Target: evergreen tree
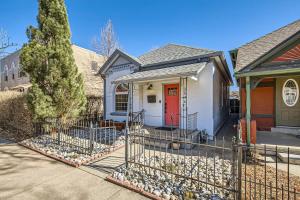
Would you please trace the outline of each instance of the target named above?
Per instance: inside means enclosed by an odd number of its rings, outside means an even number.
[[[83,87],[83,80],[82,75],[78,73],[78,69],[75,63],[71,46],[70,36],[71,36],[67,14],[64,0],[39,0],[39,13],[37,18],[38,24],[37,28],[30,26],[27,30],[27,34],[29,42],[23,46],[20,57],[20,62],[25,72],[29,74],[32,87],[28,94],[28,102],[33,114],[35,120],[40,119],[44,119],[50,117],[56,117],[64,121],[69,118],[78,116],[81,112],[85,110],[86,99]]]

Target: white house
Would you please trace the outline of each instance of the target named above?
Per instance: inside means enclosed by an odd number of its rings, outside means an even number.
[[[108,120],[123,121],[127,119],[128,112],[137,112],[143,110],[145,118],[144,124],[149,126],[162,127],[195,128],[199,130],[206,129],[210,136],[215,135],[229,114],[228,100],[229,98],[229,87],[232,82],[231,77],[223,52],[172,44],[167,45],[144,54],[136,58],[120,50],[116,50],[103,65],[99,72],[104,80],[104,118]]]

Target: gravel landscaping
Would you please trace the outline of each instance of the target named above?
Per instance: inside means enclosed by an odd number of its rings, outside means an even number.
[[[95,138],[92,144],[93,146],[92,151],[90,151],[90,139],[84,133],[84,131],[80,132],[77,131],[76,134],[67,134],[61,133],[60,135],[61,141],[59,145],[58,135],[51,135],[47,134],[24,140],[20,144],[30,148],[38,151],[44,154],[78,166],[82,164],[85,164],[103,155],[113,151],[121,147],[125,144],[125,137],[123,133],[119,131],[113,132],[115,133],[113,136],[109,134],[105,134],[99,131],[95,133]]]
[[[149,165],[153,168],[146,167],[136,164],[131,164],[127,170],[125,166],[119,167],[115,173],[111,177],[128,185],[129,184],[147,192],[155,195],[164,199],[172,199],[170,200],[181,199],[231,199],[233,192],[227,190],[224,188],[232,189],[233,187],[231,161],[229,160],[223,160],[218,157],[215,158],[215,163],[213,158],[207,158],[203,156],[195,157],[187,157],[169,154],[165,157],[152,156],[150,157],[143,157],[135,158],[137,163]],[[196,179],[191,181],[189,178]],[[215,182],[216,187],[212,186]],[[200,180],[199,182],[195,180]]]

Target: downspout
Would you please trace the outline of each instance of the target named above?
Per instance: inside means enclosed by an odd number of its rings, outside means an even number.
[[[103,102],[103,111],[104,115],[103,116],[104,120],[106,120],[106,95],[107,97],[106,92],[107,92],[106,89],[106,77],[105,76],[102,77],[104,82],[104,87]]]

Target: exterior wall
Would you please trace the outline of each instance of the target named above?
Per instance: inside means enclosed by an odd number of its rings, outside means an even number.
[[[94,52],[87,49],[82,48],[72,44],[72,48],[76,65],[77,65],[79,73],[82,73],[84,80],[84,86],[87,96],[102,96],[103,92],[103,81],[100,76],[96,75],[100,67],[101,67],[105,60],[103,56],[99,55]],[[2,90],[10,89],[17,86],[25,84],[29,84],[30,79],[28,75],[21,77],[18,76],[20,71],[19,58],[20,50],[11,54],[0,60],[1,79],[1,83],[0,88]],[[9,69],[8,72],[8,81],[5,81],[5,77],[4,70],[5,65],[7,65]],[[14,61],[16,70],[14,71],[15,77],[13,80],[12,77],[13,72],[11,68]]]
[[[218,112],[214,114],[214,110],[213,95],[214,87],[213,87],[215,67],[213,63],[209,63],[201,72],[198,76],[196,80],[188,78],[187,89],[187,100],[188,114],[198,113],[197,124],[198,130],[206,129],[211,138],[215,133],[214,126],[214,117],[221,119],[224,118],[217,116],[223,114]],[[136,111],[145,110],[145,124],[152,126],[164,126],[164,93],[163,89],[165,84],[172,84],[181,82],[179,78],[162,80],[147,81],[134,84],[133,97],[133,110]],[[106,119],[112,119],[118,121],[126,121],[126,113],[116,113],[114,109],[115,104],[114,95],[114,91],[116,86],[113,82],[116,78],[133,72],[133,67],[125,67],[124,69],[115,71],[106,75],[106,93],[105,97],[106,105],[106,110],[105,115]],[[147,103],[147,95],[156,95],[156,103]],[[151,90],[147,89],[150,83],[153,86]],[[122,62],[126,65],[132,66],[132,63]],[[112,69],[115,66],[117,67],[121,65],[112,65]]]
[[[300,85],[300,78],[298,77],[294,77],[290,76],[292,77],[282,78],[277,78],[276,81],[276,126],[286,126],[299,127],[300,125],[300,102],[299,98],[297,102],[294,106],[290,107],[285,104],[282,97],[282,91],[283,85],[287,79],[294,79],[298,84],[299,87]]]
[[[213,125],[214,127],[213,118],[213,81],[214,65],[210,62],[200,73],[198,76],[198,80],[196,81],[192,79],[188,79],[188,98],[187,96],[188,102],[188,115],[197,112],[198,119],[197,124],[198,130],[203,130],[204,128],[208,132],[209,136],[213,136],[214,132]]]
[[[256,121],[258,130],[270,131],[272,127],[276,126],[275,125],[274,118],[275,120],[275,103],[276,105],[275,98],[275,79],[263,79],[257,86],[257,87],[251,90],[251,119],[257,120]],[[245,117],[246,109],[246,95],[245,88],[241,88],[241,97],[242,113],[242,117]]]
[[[225,80],[220,71],[217,67],[213,66],[215,70],[214,69],[213,80],[213,123],[214,121],[213,130],[214,134],[216,134],[218,130],[222,127],[227,118],[229,114],[229,106],[228,102],[229,98],[228,84]]]
[[[7,90],[10,88],[20,85],[29,83],[29,79],[28,75],[21,77],[19,77],[20,70],[19,57],[20,51],[17,51],[7,56],[0,61],[1,71],[1,90]],[[5,77],[5,66],[9,67],[8,68],[8,79],[6,82]],[[13,62],[15,67],[13,70]],[[14,80],[13,77],[13,73],[14,75]]]
[[[145,111],[145,124],[152,126],[164,126],[165,123],[164,118],[164,89],[163,89],[165,84],[169,84],[180,83],[179,78],[173,78],[175,79],[158,81],[149,82],[149,84],[152,84],[153,86],[152,90],[147,90],[148,84],[143,84],[142,89],[143,87],[143,95],[142,104]],[[148,95],[156,95],[156,103],[148,103],[147,98]]]
[[[124,58],[120,57],[115,62],[107,72],[106,71],[105,78],[105,111],[104,118],[107,119],[111,119],[117,121],[125,121],[126,119],[126,112],[121,113],[115,111],[115,90],[116,84],[112,82],[121,76],[126,75],[132,73],[136,66],[132,64]],[[139,99],[139,95],[137,95],[139,90],[137,85],[135,85],[134,88],[134,96],[138,96],[133,99],[134,102],[139,102],[138,99]]]

